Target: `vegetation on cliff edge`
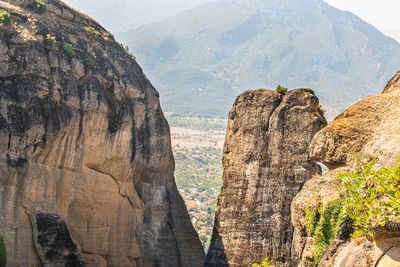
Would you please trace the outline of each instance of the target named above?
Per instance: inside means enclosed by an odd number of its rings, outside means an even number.
[[[10,16],[8,12],[4,10],[0,10],[0,23],[1,23],[5,25],[9,24],[10,22]]]
[[[392,222],[400,222],[400,160],[398,165],[392,168],[385,168],[378,170],[374,170],[375,162],[374,160],[369,163],[350,172],[340,174],[336,177],[342,180],[342,184],[338,189],[344,198],[344,208],[347,215],[352,219],[355,230],[353,236],[358,236],[362,235],[366,237],[370,240],[373,240],[376,229],[382,227]]]
[[[281,95],[283,96],[284,95],[288,92],[288,89],[278,84],[278,86],[276,88],[276,92],[277,92]]]
[[[314,243],[314,254],[313,262],[307,263],[313,266],[318,265],[324,252],[329,245],[336,237],[346,218],[350,218],[352,222],[354,231],[352,237],[365,236],[368,240],[373,241],[377,229],[384,227],[389,223],[395,223],[400,221],[400,160],[397,166],[390,168],[389,167],[376,170],[375,165],[376,163],[374,159],[368,163],[364,163],[363,157],[356,155],[351,157],[353,158],[353,171],[341,173],[337,175],[337,179],[340,179],[342,183],[337,189],[340,195],[338,199],[329,202],[324,205],[320,205],[312,209],[308,206],[306,212],[306,221],[305,225],[309,235],[313,237]]]
[[[314,241],[314,264],[317,265],[320,261],[324,252],[331,242],[335,239],[346,216],[345,211],[343,207],[343,200],[340,198],[329,202],[322,206],[321,205],[313,209],[307,206],[306,215],[306,227],[309,234],[313,237]]]

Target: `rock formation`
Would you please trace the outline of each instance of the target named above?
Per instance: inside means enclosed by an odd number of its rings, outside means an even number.
[[[237,98],[230,113],[224,148],[223,163],[223,183],[217,205],[214,228],[210,247],[206,259],[205,266],[248,266],[256,262],[261,262],[267,255],[271,261],[287,262],[290,258],[293,227],[290,220],[290,205],[292,200],[301,189],[304,183],[315,174],[320,172],[320,168],[317,163],[308,157],[308,149],[309,143],[316,132],[326,125],[326,121],[319,107],[318,100],[311,89],[297,89],[289,92],[283,98],[276,92],[263,89],[252,91],[246,91]]]
[[[306,261],[312,259],[313,243],[313,238],[308,236],[305,225],[306,210],[307,206],[315,207],[338,198],[336,187],[340,182],[334,178],[337,173],[349,170],[347,163],[350,157],[356,153],[360,153],[369,157],[376,158],[377,168],[395,165],[400,155],[400,71],[388,83],[382,94],[370,97],[357,103],[344,112],[326,127],[316,134],[310,145],[310,151],[313,158],[329,167],[330,171],[321,176],[317,175],[307,182],[301,191],[292,202],[292,221],[295,228],[293,243],[294,265],[306,266]],[[318,266],[347,266],[351,267],[384,266],[400,266],[400,225],[393,224],[378,230],[376,238],[376,246],[367,241],[351,241],[348,235],[340,236],[328,247],[323,256],[321,262]]]
[[[114,41],[113,36],[92,20],[56,0],[45,1],[45,9],[43,13],[29,0],[0,1],[0,8],[6,10],[11,16],[11,24],[0,24],[0,235],[4,237],[8,266],[29,266],[36,263],[48,266],[202,266],[204,253],[195,231],[192,226],[183,201],[178,192],[173,178],[174,164],[170,143],[169,128],[160,107],[158,93],[144,75],[141,69],[121,45]]]

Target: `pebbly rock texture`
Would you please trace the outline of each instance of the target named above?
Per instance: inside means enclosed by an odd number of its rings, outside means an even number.
[[[338,198],[336,187],[341,182],[334,178],[339,173],[350,170],[347,162],[355,152],[370,158],[376,158],[377,168],[395,165],[400,155],[400,71],[388,82],[382,94],[370,97],[357,103],[341,114],[326,127],[316,134],[311,143],[310,148],[312,157],[328,166],[331,170],[322,176],[316,175],[305,184],[302,190],[295,198],[292,203],[292,222],[295,228],[293,243],[293,265],[307,266],[306,262],[312,259],[313,243],[312,237],[308,236],[305,225],[306,210],[308,206],[315,207]],[[400,266],[400,224],[394,224],[378,230],[376,237],[376,246],[366,240],[351,240],[349,235],[339,236],[326,250],[318,266],[339,266],[358,267],[377,266],[381,267]]]
[[[169,128],[160,107],[158,94],[131,56],[98,24],[57,0],[47,0],[44,13],[32,8],[32,1],[18,0],[0,1],[0,8],[8,11],[11,16],[10,25],[0,25],[0,234],[4,237],[8,266],[29,266],[33,264],[54,266],[202,266],[204,253],[197,235],[191,224],[185,205],[177,190],[174,180],[174,164],[170,142]],[[54,44],[44,39],[48,33],[57,39]],[[71,54],[66,43],[72,46]]]
[[[315,133],[326,125],[326,121],[319,107],[318,100],[311,89],[298,89],[291,91],[282,99],[278,93],[263,89],[252,91],[246,91],[237,98],[230,113],[224,148],[223,163],[223,183],[217,205],[214,228],[210,247],[206,259],[205,266],[249,266],[253,263],[260,262],[267,256],[274,262],[288,262],[291,254],[291,244],[293,229],[290,219],[290,204],[293,198],[301,189],[304,183],[315,174],[321,172],[320,167],[308,157],[308,145]]]

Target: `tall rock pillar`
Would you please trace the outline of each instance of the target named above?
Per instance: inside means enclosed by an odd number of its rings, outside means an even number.
[[[266,257],[275,262],[289,262],[291,254],[291,245],[293,230],[290,218],[290,205],[292,200],[301,189],[305,182],[315,174],[320,172],[320,167],[308,155],[308,146],[314,134],[326,125],[326,121],[319,107],[318,99],[310,89],[298,89],[291,91],[282,97],[276,92],[263,89],[252,91],[246,91],[237,98],[230,113],[224,148],[223,163],[223,183],[217,205],[214,230],[211,243],[206,260],[205,266],[248,266],[256,262],[260,262]]]
[[[137,267],[160,266],[203,266],[204,252],[196,232],[192,225],[183,200],[179,194],[174,179],[174,165],[169,128],[160,106],[159,95],[134,59],[104,28],[88,17],[70,8],[59,0],[45,0],[43,13],[29,0],[0,0],[0,9],[10,14],[10,24],[0,23],[0,235],[4,241],[7,254],[7,266],[127,266]]]

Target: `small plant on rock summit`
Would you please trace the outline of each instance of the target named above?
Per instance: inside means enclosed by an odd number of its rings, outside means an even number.
[[[0,22],[5,25],[9,24],[10,22],[10,16],[8,12],[4,10],[0,10]]]
[[[130,56],[134,61],[135,59],[137,58],[133,55],[134,54],[129,51],[129,46],[127,45],[125,46],[124,47],[124,48],[126,51]]]
[[[276,92],[277,92],[282,96],[284,96],[288,91],[288,89],[284,87],[282,87],[282,86],[278,84],[278,86],[276,88]]]

